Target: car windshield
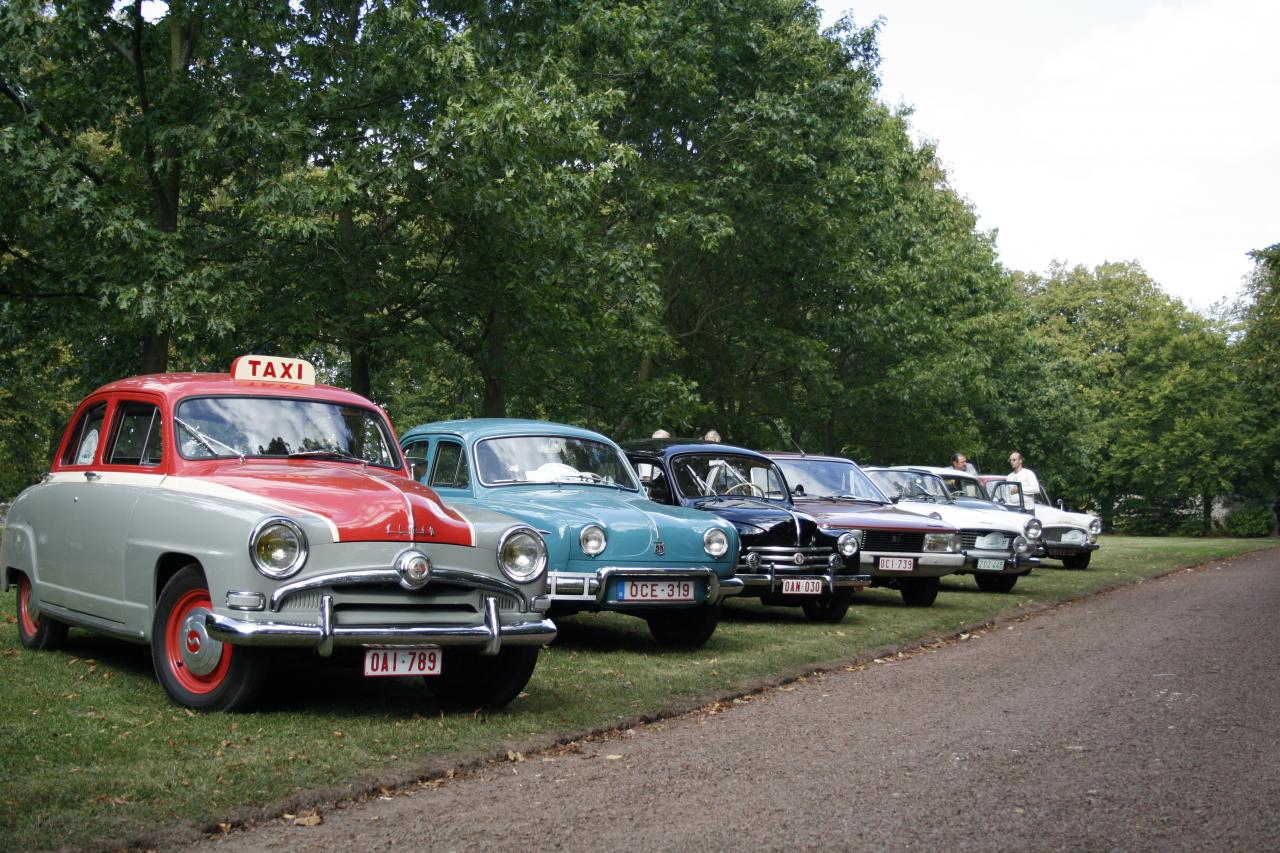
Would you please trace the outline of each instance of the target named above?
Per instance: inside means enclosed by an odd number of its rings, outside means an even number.
[[[523,483],[566,483],[604,485],[632,490],[638,489],[629,464],[615,447],[607,443],[587,438],[553,435],[537,435],[492,438],[481,440],[476,447],[476,468],[484,485],[509,485]]]
[[[843,461],[787,458],[775,460],[783,472],[794,493],[814,496],[851,498],[882,503],[889,501],[869,478],[854,463]]]
[[[951,503],[950,493],[940,478],[932,474],[916,471],[903,471],[883,470],[867,472],[872,480],[887,494],[900,500],[947,504]]]
[[[970,477],[957,475],[945,475],[941,478],[953,496],[984,499],[989,498],[979,481]]]
[[[686,454],[676,457],[672,463],[673,474],[683,495],[691,498],[713,496],[749,496],[785,499],[787,490],[786,481],[778,467],[768,460],[731,454]]]
[[[248,397],[207,397],[184,400],[176,409],[175,430],[180,454],[187,459],[250,457],[280,458],[311,457],[400,468],[400,457],[382,415],[371,408],[314,400],[252,396]]]

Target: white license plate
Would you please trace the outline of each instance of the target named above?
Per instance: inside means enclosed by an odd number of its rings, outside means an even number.
[[[823,591],[823,582],[819,579],[783,579],[782,590],[783,594],[821,594]]]
[[[690,602],[695,601],[695,583],[689,580],[657,581],[626,580],[621,583],[619,589],[619,600],[632,602],[667,601]]]
[[[369,677],[392,676],[431,676],[440,674],[442,665],[442,649],[434,647],[426,647],[421,649],[409,650],[386,650],[370,649],[365,651],[364,668],[364,675]]]
[[[1006,562],[1000,559],[981,558],[977,560],[976,569],[984,571],[1003,571]]]
[[[882,571],[902,571],[909,572],[914,570],[915,566],[915,562],[913,558],[887,557],[878,557],[878,568]]]

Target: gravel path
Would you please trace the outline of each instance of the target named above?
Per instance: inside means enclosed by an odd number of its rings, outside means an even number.
[[[283,820],[203,843],[200,849],[269,850],[719,850],[803,848],[1089,850],[1280,850],[1280,549],[1132,586],[900,659],[818,677],[726,706],[528,759],[492,764],[444,783],[326,812],[318,826]]]

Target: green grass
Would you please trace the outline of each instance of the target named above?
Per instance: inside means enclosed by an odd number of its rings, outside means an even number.
[[[0,604],[0,849],[45,848],[127,840],[159,824],[182,820],[206,824],[280,801],[298,792],[361,780],[410,778],[455,753],[491,753],[549,733],[585,732],[637,715],[653,714],[711,693],[731,691],[771,675],[851,658],[1017,610],[1215,559],[1275,545],[1269,540],[1106,538],[1088,571],[1067,571],[1048,563],[1006,595],[979,593],[971,576],[944,579],[943,591],[932,609],[905,608],[896,592],[868,590],[840,625],[806,623],[798,610],[733,601],[713,641],[697,652],[675,653],[657,650],[640,620],[610,614],[561,620],[561,638],[543,656],[528,690],[506,712],[483,715],[442,714],[422,687],[392,679],[362,680],[355,656],[326,661],[300,656],[279,679],[264,711],[242,715],[196,715],[170,705],[156,682],[145,649],[73,630],[68,650],[48,653],[25,652],[18,643],[12,594]]]

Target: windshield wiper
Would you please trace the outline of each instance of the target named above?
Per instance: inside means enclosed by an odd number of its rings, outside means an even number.
[[[367,466],[368,461],[337,449],[314,449],[300,451],[290,452],[287,458],[330,458],[339,460],[359,463]]]
[[[191,436],[215,457],[221,456],[212,444],[216,444],[231,452],[243,465],[245,458],[244,452],[203,433],[197,428],[176,417],[174,422],[189,432]]]

